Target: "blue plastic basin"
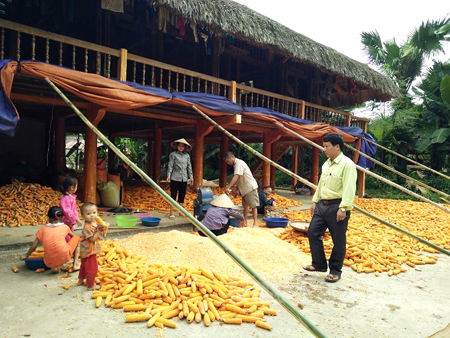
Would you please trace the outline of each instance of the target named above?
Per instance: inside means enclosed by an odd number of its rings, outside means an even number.
[[[24,261],[28,269],[32,270],[36,270],[40,268],[49,269],[45,264],[43,258],[39,258],[35,259],[25,258]]]
[[[264,218],[263,220],[265,221],[268,228],[286,228],[290,220],[286,218]]]
[[[142,223],[142,225],[147,226],[156,226],[160,224],[161,218],[153,217],[145,217],[141,219]]]

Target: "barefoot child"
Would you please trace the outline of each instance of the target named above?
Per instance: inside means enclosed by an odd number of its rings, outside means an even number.
[[[77,285],[82,285],[85,278],[88,290],[99,289],[95,284],[95,280],[98,270],[97,254],[102,250],[99,241],[103,239],[102,235],[103,225],[97,225],[95,219],[97,216],[97,206],[92,203],[86,203],[81,206],[81,213],[85,223],[81,235],[80,249],[81,263],[81,267],[78,275],[79,280]]]
[[[47,267],[51,268],[53,273],[58,273],[61,266],[69,261],[72,256],[74,272],[80,268],[79,258],[80,250],[78,244],[80,241],[80,237],[76,236],[62,221],[64,215],[62,209],[59,207],[51,207],[48,212],[48,223],[41,227],[36,234],[36,239],[28,251],[24,258],[28,257],[33,251],[35,251],[39,243],[42,242],[44,249],[44,262]],[[66,235],[70,236],[70,240],[66,242],[65,237]]]
[[[64,217],[62,221],[69,226],[71,232],[75,231],[74,225],[76,224],[81,228],[82,224],[79,218],[76,202],[76,197],[75,193],[77,190],[78,184],[78,180],[74,177],[68,176],[63,179],[61,186],[61,191],[63,195],[60,201],[60,205],[64,213]],[[70,239],[70,237],[66,236],[67,243]]]

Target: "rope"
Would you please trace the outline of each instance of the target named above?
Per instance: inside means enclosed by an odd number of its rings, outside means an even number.
[[[48,83],[77,114],[88,127],[119,157],[126,163],[168,202],[174,207],[181,211],[184,215],[193,225],[204,233],[229,256],[252,278],[257,282],[276,300],[302,324],[312,333],[317,337],[326,337],[323,333],[303,316],[293,305],[288,302],[267,283],[246,263],[242,260],[207,228],[182,207],[142,170],[125,156],[106,136],[102,134],[54,84],[48,78],[44,78]]]
[[[361,138],[375,145],[380,148],[398,156],[406,160],[434,173],[443,177],[447,179],[450,179],[450,177],[433,169],[426,166],[409,158],[398,153],[394,151],[380,145],[370,140],[363,137]]]

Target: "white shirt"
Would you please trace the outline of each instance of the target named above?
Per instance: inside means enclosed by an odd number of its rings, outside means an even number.
[[[258,188],[258,185],[251,172],[247,164],[243,161],[239,159],[235,158],[234,166],[234,175],[239,175],[239,179],[236,183],[242,196],[246,195],[253,190]]]

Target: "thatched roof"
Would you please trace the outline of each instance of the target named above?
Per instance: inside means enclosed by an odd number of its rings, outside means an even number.
[[[264,16],[245,6],[229,0],[146,0],[159,6],[168,8],[173,14],[180,15],[188,21],[208,27],[210,31],[217,35],[222,36],[229,34],[251,44],[273,49],[280,54],[288,56],[300,62],[306,63],[341,76],[352,79],[359,84],[379,92],[378,98],[398,97],[399,93],[398,89],[391,80],[362,63],[354,60],[301,34],[294,31],[271,19]]]

